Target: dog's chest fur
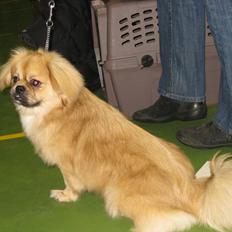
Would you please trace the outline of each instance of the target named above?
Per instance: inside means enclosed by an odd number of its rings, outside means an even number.
[[[47,146],[44,145],[49,142],[49,138],[47,138],[47,134],[45,129],[44,131],[44,128],[41,128],[40,125],[41,121],[39,121],[39,117],[38,117],[34,115],[25,115],[20,117],[21,121],[24,131],[27,136],[31,141],[35,147],[36,151],[38,154],[46,164],[51,165],[55,165],[57,162],[57,160],[51,149]],[[51,129],[48,126],[47,130]],[[44,147],[48,147],[45,150]]]
[[[32,115],[28,115],[26,116],[21,116],[21,122],[24,130],[26,134],[30,135],[32,130],[34,129],[32,128],[36,125],[35,121],[35,117]]]

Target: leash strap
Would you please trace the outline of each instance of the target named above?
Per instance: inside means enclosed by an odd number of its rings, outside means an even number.
[[[52,18],[53,14],[53,10],[55,7],[55,2],[56,1],[53,0],[49,1],[48,5],[50,9],[49,17],[47,21],[46,20],[47,33],[45,45],[45,50],[48,51],[49,49],[51,36],[51,32],[54,22],[53,24]]]

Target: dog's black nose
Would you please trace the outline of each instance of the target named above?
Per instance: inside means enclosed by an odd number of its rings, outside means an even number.
[[[16,89],[16,93],[19,94],[23,94],[25,92],[26,88],[23,86],[17,86]]]

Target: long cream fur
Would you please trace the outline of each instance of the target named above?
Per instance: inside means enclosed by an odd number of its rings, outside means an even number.
[[[152,135],[127,120],[124,116],[111,106],[99,99],[86,89],[81,76],[70,63],[55,52],[46,52],[42,50],[34,51],[23,49],[18,49],[12,55],[9,61],[2,68],[0,76],[0,85],[2,89],[11,84],[11,94],[13,95],[17,85],[26,86],[28,102],[41,102],[38,106],[29,108],[16,104],[25,133],[34,145],[37,152],[44,162],[50,165],[56,165],[64,176],[65,190],[51,190],[51,196],[59,201],[76,201],[83,191],[93,191],[98,193],[104,198],[107,212],[113,217],[124,216],[133,220],[136,232],[168,232],[182,230],[189,228],[195,223],[201,223],[206,224],[219,231],[232,228],[232,154],[217,156],[211,161],[211,177],[207,178],[196,179],[193,168],[190,162],[176,146]],[[36,89],[29,85],[31,77],[41,81],[42,85]],[[20,80],[12,85],[11,77],[17,74]]]

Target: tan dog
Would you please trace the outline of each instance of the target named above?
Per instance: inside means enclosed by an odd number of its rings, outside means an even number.
[[[12,55],[9,61],[3,66],[0,76],[0,89],[12,85],[10,92],[20,117],[25,133],[34,145],[39,156],[49,165],[57,165],[64,177],[65,190],[51,190],[51,196],[59,201],[76,201],[83,191],[93,191],[101,194],[104,198],[107,212],[113,217],[120,216],[126,216],[134,221],[136,232],[166,232],[186,229],[198,222],[206,224],[220,231],[232,228],[232,166],[231,155],[227,154],[216,157],[211,162],[211,170],[212,174],[210,178],[195,179],[192,165],[189,161],[176,146],[153,136],[129,121],[115,109],[96,97],[85,88],[81,76],[70,63],[55,52],[46,52],[42,50],[34,51],[23,49],[18,49]]]

